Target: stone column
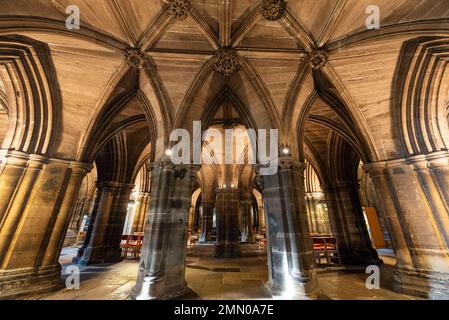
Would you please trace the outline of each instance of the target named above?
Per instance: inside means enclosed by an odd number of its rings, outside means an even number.
[[[185,280],[185,268],[187,233],[188,214],[191,203],[191,197],[193,190],[193,182],[198,167],[182,165],[174,166],[170,161],[161,161],[153,166],[151,185],[151,193],[148,216],[145,231],[144,246],[142,252],[136,286],[135,285],[130,298],[139,300],[166,299],[182,295],[187,287]]]
[[[90,169],[90,165],[55,159],[47,159],[37,155],[29,155],[17,152],[11,152],[6,155],[0,175],[0,196],[2,201],[0,205],[0,218],[2,222],[0,226],[0,298],[6,298],[26,294],[44,292],[56,289],[60,284],[60,267],[58,260],[63,241],[72,215],[75,201],[84,177]]]
[[[337,242],[341,258],[343,264],[358,265],[368,265],[381,264],[382,262],[379,258],[377,252],[373,247],[371,242],[365,220],[363,216],[363,212],[359,197],[358,186],[350,183],[341,183],[330,188],[328,187],[325,188],[326,197],[328,198],[329,216],[331,221],[332,230],[332,234],[337,238]]]
[[[373,180],[376,192],[382,200],[384,214],[392,239],[397,261],[394,276],[396,289],[405,293],[418,295],[426,298],[449,299],[449,262],[447,237],[449,228],[448,215],[448,208],[445,196],[448,186],[443,186],[440,179],[444,179],[443,173],[449,166],[436,166],[434,160],[438,155],[432,154],[427,156],[416,156],[411,158],[377,163],[368,165],[368,170]]]
[[[306,299],[317,298],[320,293],[317,280],[312,242],[310,236],[305,202],[304,179],[304,173],[305,165],[296,161],[289,157],[281,157],[280,166],[277,174],[263,177],[263,188],[264,204],[267,226],[269,273],[269,288],[274,296],[289,299]]]
[[[240,192],[239,189],[222,188],[224,189],[216,189],[216,240],[215,255],[218,257],[235,257],[240,255],[239,238],[238,216]]]
[[[205,201],[203,199],[202,206],[201,228],[201,233],[199,241],[203,243],[207,242],[212,240],[213,222],[213,210],[215,206],[215,202]]]
[[[258,207],[259,222],[259,226],[258,231],[260,234],[264,234],[266,230],[266,227],[265,214],[263,205],[262,205]]]
[[[191,235],[192,234],[196,231],[194,229],[195,221],[195,206],[191,206],[189,210],[188,221],[188,231]]]
[[[98,264],[118,262],[122,260],[120,246],[123,228],[125,222],[130,195],[135,185],[112,182],[102,182],[97,184],[97,201],[92,215],[83,247],[79,249],[78,256],[74,260],[77,264],[84,265]]]
[[[73,231],[78,232],[85,208],[88,204],[87,199],[83,198],[80,198],[76,200],[76,201],[73,212],[73,217],[69,227],[70,228],[68,229]]]
[[[328,216],[332,235],[337,239],[337,243],[338,245],[342,244],[342,246],[349,241],[346,236],[346,234],[343,228],[343,225],[338,206],[337,201],[338,196],[338,192],[332,187],[328,186],[323,190],[328,210]]]
[[[240,201],[240,206],[242,214],[242,237],[241,241],[244,242],[254,242],[255,240],[254,225],[254,221],[253,216],[251,210],[252,206],[252,202],[248,200],[244,200]]]
[[[317,209],[317,202],[315,198],[311,194],[307,194],[306,197],[306,204],[308,216],[310,232],[313,233],[320,234],[322,233],[322,229],[320,225],[318,220]]]
[[[144,232],[145,219],[147,214],[150,194],[146,192],[141,192],[136,195],[135,200],[135,206],[134,211],[133,222],[132,226],[131,233],[139,232]]]

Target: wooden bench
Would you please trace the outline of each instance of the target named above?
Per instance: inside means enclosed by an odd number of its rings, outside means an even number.
[[[341,265],[341,261],[337,243],[336,238],[332,237],[322,236],[313,236],[312,239],[316,262],[321,265],[321,260],[324,258],[327,264],[331,264],[333,261],[337,261]]]

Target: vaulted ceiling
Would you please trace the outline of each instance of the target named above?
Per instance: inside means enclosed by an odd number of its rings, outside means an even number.
[[[80,141],[88,141],[83,135],[92,129],[92,119],[99,113],[129,69],[124,57],[128,48],[138,48],[148,59],[143,75],[138,79],[141,92],[148,98],[161,127],[188,126],[189,121],[198,120],[223,90],[230,90],[249,111],[259,127],[278,127],[285,132],[284,138],[288,143],[295,132],[301,109],[317,86],[306,54],[321,47],[328,51],[328,63],[324,71],[334,84],[333,89],[339,99],[352,102],[350,108],[358,117],[346,122],[330,104],[320,98],[314,102],[312,120],[305,131],[320,153],[321,144],[326,142],[332,128],[319,121],[324,117],[342,129],[341,134],[349,138],[357,133],[346,125],[355,121],[373,142],[373,158],[384,158],[395,152],[391,124],[385,121],[390,108],[392,80],[403,41],[422,34],[448,35],[449,2],[445,0],[288,0],[285,14],[276,21],[268,20],[261,14],[261,0],[191,0],[188,15],[179,19],[170,14],[166,0],[0,0],[0,34],[21,34],[49,44],[58,79],[64,111],[61,120],[64,131],[58,153],[70,159],[79,154]],[[211,62],[218,48],[234,48],[240,60],[240,72],[224,77],[216,73]],[[78,6],[81,14],[81,30],[69,30],[65,29],[66,8],[69,4]],[[366,31],[366,9],[370,4],[380,7],[381,30]]]

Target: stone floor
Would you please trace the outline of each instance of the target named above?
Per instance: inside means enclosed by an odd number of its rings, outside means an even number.
[[[272,299],[264,284],[268,280],[266,255],[253,248],[245,250],[244,257],[233,259],[216,259],[207,254],[211,248],[199,247],[188,254],[186,270],[186,279],[191,290],[182,298],[187,299]],[[54,293],[30,297],[27,299],[71,300],[114,300],[127,299],[135,282],[137,274],[138,261],[128,260],[116,264],[97,266],[80,267],[81,275],[80,290],[73,290],[63,289]],[[392,281],[392,267],[394,263],[394,259],[389,252],[380,252],[385,263],[381,270],[381,290],[370,290],[365,287],[366,276],[363,268],[346,268],[335,266],[320,267],[318,271],[319,283],[327,298],[339,300],[409,300],[414,298],[393,292],[389,286]],[[71,259],[76,253],[76,248],[64,248],[60,261],[63,266],[63,274],[71,264]],[[67,276],[63,275],[63,281]]]

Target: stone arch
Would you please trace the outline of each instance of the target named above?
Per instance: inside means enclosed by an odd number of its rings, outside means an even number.
[[[449,51],[449,37],[421,37],[407,41],[403,46],[397,68],[392,90],[396,93],[391,106],[393,126],[398,129],[396,134],[401,144],[402,155],[406,157],[448,150],[449,138],[449,128],[447,118],[447,101],[449,90],[449,74],[445,71],[447,67],[447,58]]]
[[[2,62],[0,68],[0,72],[5,88],[2,100],[7,100],[7,106],[9,118],[9,128],[4,138],[3,145],[4,149],[19,151],[31,154],[52,155],[52,149],[57,138],[57,131],[59,112],[61,108],[61,101],[58,82],[48,46],[40,42],[24,36],[14,35],[0,36],[0,55]]]
[[[251,65],[242,58],[240,59],[242,70],[234,74],[228,79],[222,76],[213,70],[214,57],[205,62],[197,74],[184,97],[173,123],[173,128],[183,128],[191,131],[191,123],[201,119],[206,115],[209,108],[225,97],[233,100],[245,120],[252,126],[258,125],[258,127],[266,129],[276,128],[280,130],[280,137],[282,137],[283,129],[282,123],[279,115],[272,98],[262,79]],[[241,90],[251,90],[255,93],[247,101],[241,98],[247,94],[240,94]],[[254,112],[257,105],[262,106],[267,112],[267,114]]]
[[[299,129],[300,135],[300,143],[299,147],[302,160],[307,159],[316,169],[327,204],[330,228],[339,245],[342,262],[349,264],[375,264],[381,262],[371,244],[364,220],[358,189],[358,171],[360,160],[367,162],[372,161],[372,154],[369,146],[359,131],[355,120],[336,94],[331,92],[332,85],[323,74],[315,73],[317,92],[312,92],[300,116],[303,124]]]
[[[115,50],[125,50],[128,45],[124,42],[114,37],[95,30],[85,25],[76,32],[67,29],[65,21],[59,21],[57,20],[39,17],[29,17],[25,20],[19,17],[3,16],[0,19],[0,33],[18,33],[30,31],[34,31],[38,29],[43,32],[54,33],[63,35],[67,35],[85,40],[95,44],[101,44],[103,47]]]
[[[353,114],[354,108],[348,108],[342,96],[337,95],[338,88],[335,87],[326,73],[319,70],[314,72],[315,89],[309,95],[301,109],[296,125],[296,132],[298,132],[298,143],[299,159],[304,162],[305,156],[304,151],[305,139],[305,135],[304,131],[306,127],[306,122],[314,122],[330,129],[336,132],[347,140],[351,144],[353,148],[359,152],[361,158],[367,163],[377,160],[376,153],[373,147],[370,139],[368,135],[363,133],[363,125],[357,120],[361,117]],[[339,121],[334,121],[324,116],[310,114],[319,99],[332,109]]]
[[[149,100],[146,95],[139,87],[139,83],[140,71],[136,69],[129,69],[122,77],[110,94],[111,95],[101,110],[94,117],[90,122],[89,127],[83,141],[80,145],[78,156],[83,161],[90,163],[95,159],[95,154],[115,135],[121,131],[135,124],[145,122],[147,126],[146,134],[153,149],[150,154],[153,158],[155,155],[156,142],[160,133],[159,120],[155,113]]]

